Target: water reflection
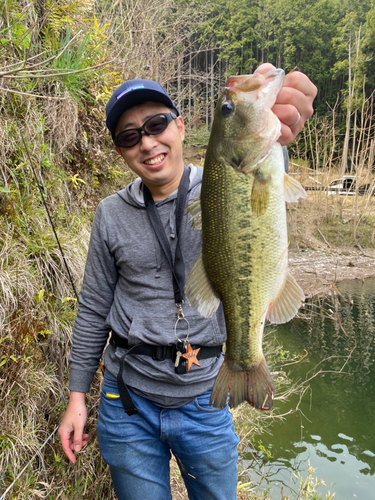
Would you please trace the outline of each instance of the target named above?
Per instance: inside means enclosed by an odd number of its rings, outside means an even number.
[[[320,304],[318,309],[327,311],[327,315],[334,315],[337,309],[340,313],[340,321],[332,321],[317,313],[310,323],[297,318],[287,325],[279,326],[274,334],[285,350],[300,354],[306,349],[309,355],[299,364],[288,367],[291,380],[308,379],[314,373],[318,373],[310,382],[310,389],[305,395],[300,405],[301,412],[287,416],[284,422],[273,422],[272,427],[272,436],[261,436],[262,443],[271,453],[271,458],[261,457],[261,465],[251,464],[250,480],[255,480],[254,473],[268,477],[275,492],[280,496],[280,483],[285,487],[294,489],[296,486],[291,479],[291,470],[305,474],[309,463],[316,471],[316,476],[326,481],[326,488],[320,490],[336,492],[336,498],[345,500],[356,496],[364,500],[373,500],[375,487],[375,319],[375,279],[363,282],[346,282],[339,285],[339,293],[328,303]],[[276,402],[279,412],[284,413],[297,404],[297,398],[292,398],[288,403]]]

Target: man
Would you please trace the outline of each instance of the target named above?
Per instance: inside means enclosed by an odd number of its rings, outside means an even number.
[[[83,433],[86,417],[85,398],[110,333],[111,339],[104,356],[105,370],[99,410],[98,439],[102,455],[109,465],[116,493],[121,500],[170,500],[169,463],[171,452],[175,455],[191,499],[231,500],[236,498],[237,472],[237,439],[228,408],[216,409],[209,405],[210,392],[223,359],[221,347],[226,338],[222,308],[211,319],[204,319],[183,300],[183,283],[200,252],[200,233],[193,230],[184,211],[185,204],[199,195],[203,169],[184,165],[181,147],[185,132],[183,120],[171,99],[159,84],[145,80],[134,80],[125,83],[116,90],[107,104],[107,126],[112,135],[116,150],[139,177],[123,190],[105,199],[99,204],[93,224],[78,313],[75,323],[71,359],[70,400],[59,431],[63,449],[71,461],[75,462],[74,451],[79,451],[87,442],[88,435]],[[287,75],[273,110],[282,122],[280,142],[285,145],[293,141],[313,112],[312,105],[317,89],[304,74],[295,71]],[[265,63],[257,71],[264,73],[274,68]]]

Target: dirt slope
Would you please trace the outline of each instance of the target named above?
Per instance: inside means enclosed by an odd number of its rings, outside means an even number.
[[[332,284],[343,280],[352,279],[364,280],[366,278],[375,276],[375,249],[369,249],[354,248],[348,249],[327,249],[321,248],[316,250],[307,248],[305,249],[293,249],[289,251],[289,266],[293,274],[303,290],[307,298],[317,295],[321,295],[328,292]]]

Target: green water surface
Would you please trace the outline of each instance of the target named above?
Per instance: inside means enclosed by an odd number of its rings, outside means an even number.
[[[262,488],[270,486],[273,498],[278,499],[283,495],[297,498],[298,482],[296,476],[306,477],[309,464],[315,469],[315,476],[324,481],[325,485],[318,488],[319,494],[335,493],[335,500],[347,500],[352,499],[375,500],[375,279],[363,281],[342,282],[338,287],[345,300],[337,297],[329,302],[316,305],[314,318],[310,323],[297,318],[286,325],[280,325],[271,335],[291,354],[303,354],[305,349],[308,354],[301,363],[283,368],[292,381],[305,380],[320,371],[309,383],[309,387],[300,404],[300,411],[287,415],[284,421],[274,421],[271,426],[272,435],[261,435],[262,443],[271,456],[258,452],[255,461],[251,452],[245,459],[249,468],[249,480],[260,483]],[[278,413],[285,413],[297,405],[298,397],[292,397],[288,403],[274,401]],[[335,314],[338,309],[340,314],[340,322],[324,318]]]

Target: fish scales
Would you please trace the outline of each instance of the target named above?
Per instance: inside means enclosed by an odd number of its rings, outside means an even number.
[[[250,280],[237,281],[237,286],[233,287],[233,281],[238,276],[251,276],[251,261],[246,257],[251,251],[251,240],[247,234],[251,221],[245,210],[242,216],[241,200],[246,204],[246,189],[242,188],[242,193],[239,192],[238,180],[231,172],[231,167],[223,163],[205,172],[207,179],[206,186],[210,186],[210,172],[220,172],[221,187],[214,191],[209,189],[206,194],[204,188],[201,199],[202,209],[202,253],[204,266],[220,299],[223,303],[228,333],[235,335],[237,340],[236,347],[239,352],[240,358],[246,357],[248,342],[249,302],[240,299],[249,295]],[[229,342],[228,347],[232,346]]]
[[[218,190],[202,189],[202,238],[203,262],[215,289],[223,303],[228,335],[227,355],[229,359],[235,359],[239,364],[248,362],[252,366],[260,361],[259,336],[249,336],[251,322],[255,323],[259,317],[263,316],[270,300],[265,294],[268,290],[268,296],[272,290],[269,278],[272,278],[274,268],[285,266],[285,257],[280,259],[272,249],[278,247],[283,251],[287,243],[283,234],[276,233],[271,226],[275,224],[275,216],[278,217],[278,225],[282,227],[285,222],[285,211],[279,210],[277,197],[271,197],[274,202],[269,204],[266,212],[259,217],[254,217],[252,211],[247,208],[251,205],[251,196],[254,180],[253,176],[238,176],[228,164],[223,163],[221,167],[223,171],[220,177],[222,181],[222,189]],[[265,246],[268,248],[269,257],[264,259]],[[211,186],[210,180],[206,179],[205,186]],[[218,224],[221,220],[226,220],[226,224]],[[208,178],[210,174],[210,169],[206,170]],[[218,171],[220,167],[217,165],[214,171]],[[231,342],[232,337],[237,341]],[[210,205],[216,209],[211,210]]]
[[[287,270],[287,240],[285,199],[293,201],[306,195],[303,188],[285,175],[282,148],[276,141],[281,125],[270,110],[282,82],[283,70],[275,70],[264,77],[252,75],[229,78],[225,92],[218,103],[205,161],[200,202],[201,206],[202,254],[193,268],[186,285],[187,298],[192,305],[198,304],[198,311],[205,316],[210,316],[222,301],[227,331],[227,339],[225,361],[219,372],[211,396],[214,406],[223,407],[229,395],[229,404],[234,407],[245,400],[258,408],[267,409],[272,406],[274,387],[262,350],[263,331],[266,318],[277,323],[285,322],[295,315],[304,297],[303,293]]]

